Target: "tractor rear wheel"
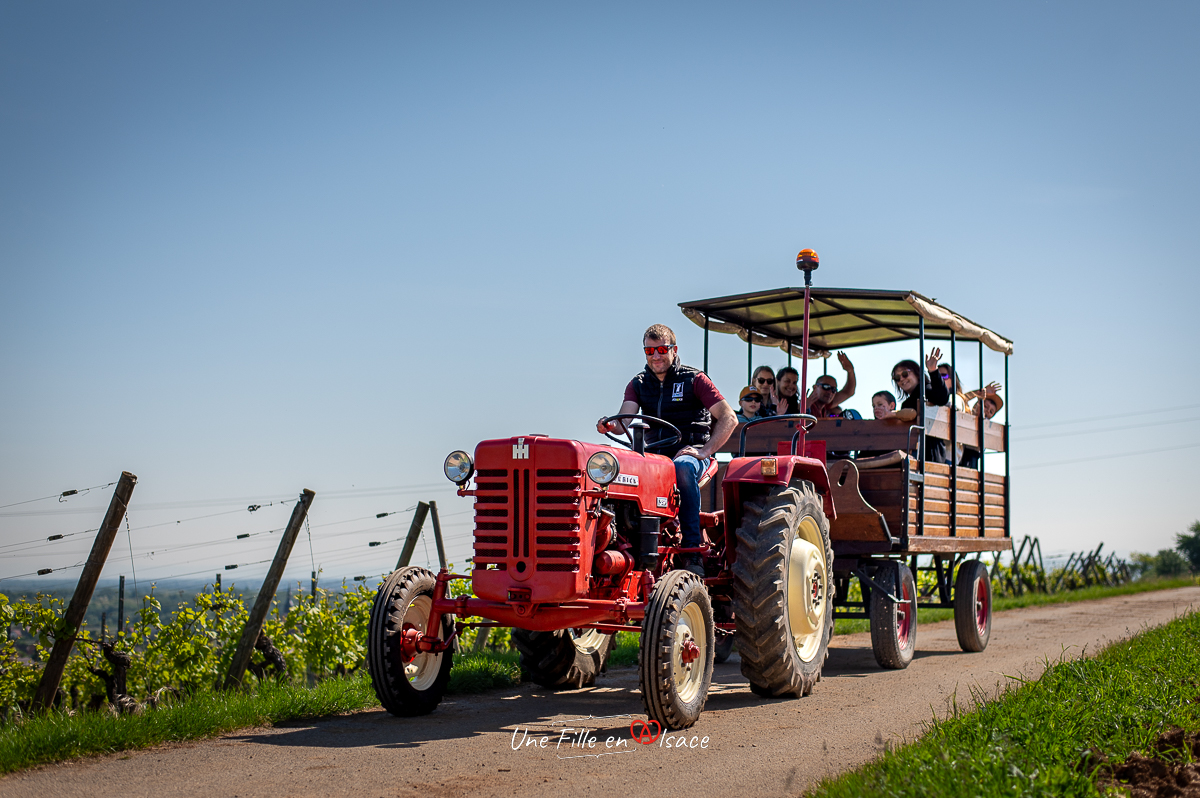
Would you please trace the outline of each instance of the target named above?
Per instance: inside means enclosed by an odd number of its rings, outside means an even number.
[[[577,689],[594,684],[596,677],[603,669],[614,646],[614,636],[590,629],[577,630],[535,631],[513,628],[512,641],[519,651],[522,678],[548,688]]]
[[[742,674],[748,678],[755,694],[766,696],[807,696],[819,679],[827,656],[833,625],[832,551],[827,520],[823,511],[822,500],[811,482],[803,481],[787,486],[772,486],[768,493],[744,504],[742,521],[736,533],[737,556],[733,568],[733,604]]]
[[[676,730],[690,727],[698,720],[705,704],[713,672],[715,635],[712,606],[706,589],[700,577],[688,571],[677,570],[666,573],[656,584],[648,601],[643,621],[639,653],[639,677],[644,706],[648,718],[658,722],[667,730]]]
[[[884,561],[876,572],[875,579],[885,590],[871,589],[870,624],[873,652],[879,666],[889,669],[906,669],[914,656],[917,630],[917,595],[915,582],[911,570],[899,561]],[[893,601],[888,594],[897,597],[900,601]]]
[[[959,566],[954,590],[955,627],[960,647],[966,652],[981,652],[987,647],[990,636],[992,609],[992,596],[990,578],[986,567],[979,560],[968,560]]]
[[[399,569],[389,576],[380,587],[370,613],[368,636],[368,667],[376,694],[384,708],[392,714],[403,717],[427,714],[435,709],[444,695],[452,666],[452,652],[419,652],[403,644],[405,631],[426,634],[432,607],[436,576],[426,569],[412,566]],[[443,640],[449,639],[453,629],[449,617],[443,616],[438,636]]]
[[[717,642],[715,646],[714,659],[715,663],[723,663],[727,661],[731,655],[733,650],[735,640],[733,634],[726,634],[717,638]]]

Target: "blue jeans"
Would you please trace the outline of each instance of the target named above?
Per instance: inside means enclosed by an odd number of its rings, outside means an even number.
[[[708,466],[710,460],[706,459],[702,461],[691,455],[681,455],[674,459],[677,485],[680,493],[679,521],[682,535],[682,545],[686,548],[694,548],[703,545],[703,540],[699,518],[701,499],[698,481],[700,476]]]

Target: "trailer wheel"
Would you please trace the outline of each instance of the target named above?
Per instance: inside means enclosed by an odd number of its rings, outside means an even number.
[[[733,604],[742,674],[748,678],[755,694],[766,696],[807,696],[820,678],[832,632],[832,553],[827,522],[820,497],[812,483],[806,481],[787,486],[773,486],[767,494],[748,501],[743,508],[743,519],[736,533],[737,556],[733,568]]]
[[[425,635],[431,611],[436,578],[433,573],[423,568],[410,566],[399,569],[389,576],[380,587],[371,610],[368,633],[368,667],[376,694],[384,708],[392,714],[403,717],[427,714],[435,709],[444,695],[450,676],[453,658],[450,652],[422,653],[402,646],[403,633],[412,629]],[[439,637],[445,641],[453,633],[449,617],[443,615]]]
[[[992,612],[992,596],[990,578],[986,567],[979,560],[969,560],[959,565],[954,591],[955,628],[960,646],[966,652],[981,652],[987,647],[990,635]]]
[[[699,577],[687,571],[678,570],[669,572],[657,582],[647,604],[639,650],[639,677],[644,706],[648,718],[658,721],[666,730],[677,730],[692,726],[698,719],[703,709],[712,677],[714,657],[714,626],[712,606],[706,589]]]
[[[604,668],[615,644],[614,636],[594,630],[577,630],[535,631],[513,628],[512,641],[519,651],[522,678],[548,688],[577,689],[594,684],[596,677]]]
[[[887,591],[871,590],[870,625],[873,651],[879,666],[890,669],[905,669],[914,656],[917,630],[917,597],[915,581],[909,568],[901,562],[885,561],[877,571],[875,579]],[[888,592],[901,600],[897,602],[889,598]]]

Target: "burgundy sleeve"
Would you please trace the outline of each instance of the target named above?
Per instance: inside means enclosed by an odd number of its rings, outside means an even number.
[[[724,398],[715,385],[706,374],[701,373],[693,380],[693,390],[706,409],[710,409],[716,404],[724,400]]]
[[[636,402],[637,404],[638,400],[634,387],[633,381],[630,381],[625,390],[623,401]]]

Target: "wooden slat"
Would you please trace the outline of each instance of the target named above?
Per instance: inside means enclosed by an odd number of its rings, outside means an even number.
[[[950,440],[950,424],[949,417],[951,410],[948,406],[937,408],[927,408],[926,419],[930,437]],[[978,442],[978,418],[972,414],[956,411],[957,435],[957,442],[974,447]],[[1002,452],[1005,446],[1003,425],[990,421],[984,421],[985,448],[991,450]]]
[[[954,538],[931,536],[909,537],[907,548],[900,554],[935,553],[981,551],[1003,551],[1012,549],[1011,539],[1001,538],[958,537]]]

